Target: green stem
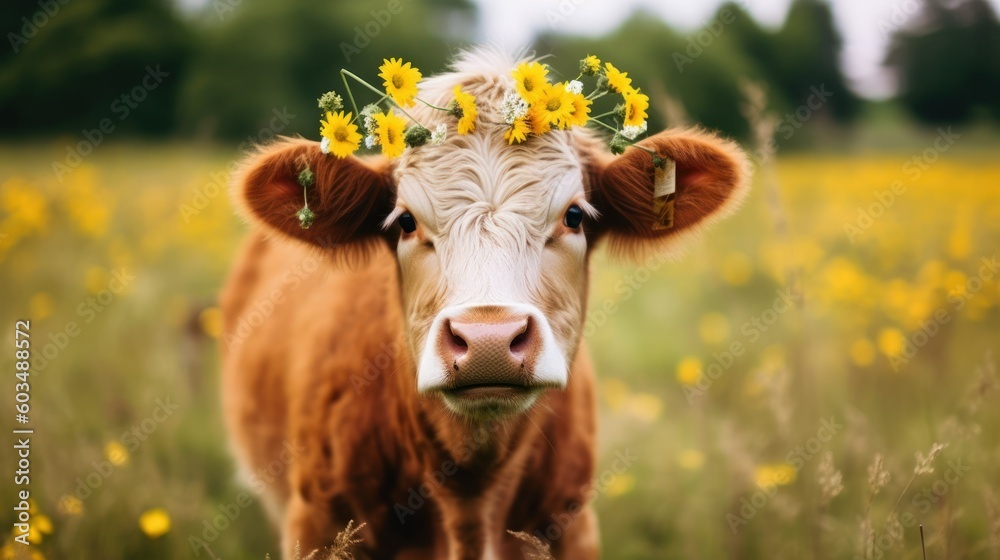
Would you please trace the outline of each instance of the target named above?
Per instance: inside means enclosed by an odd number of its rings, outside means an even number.
[[[439,107],[429,103],[419,98],[415,98],[419,101],[425,105],[431,108],[447,112],[451,109]]]
[[[592,118],[589,120],[617,134],[619,131],[615,128],[608,125],[607,124],[595,119],[596,118]]]
[[[615,110],[612,110],[602,114],[590,117],[592,119],[596,119],[615,114],[619,112]]]
[[[348,76],[352,78],[365,87],[378,95],[384,95],[383,91],[377,89],[366,81],[362,79],[348,70],[342,69],[340,74]]]
[[[304,185],[303,188],[304,206],[307,210],[309,208],[308,206],[307,189]]]
[[[640,149],[654,156],[658,156],[657,152],[653,150],[637,144],[636,141],[629,140],[629,145],[636,148]],[[594,120],[593,117],[590,122],[593,122],[618,134],[620,132],[616,129],[598,120]]]
[[[346,77],[350,77],[371,91],[377,94],[381,97],[378,103],[380,103],[389,97],[384,92],[377,89],[367,82],[351,72],[342,68],[341,73],[343,79],[353,106],[357,112],[357,107],[347,82]],[[416,119],[405,111],[401,106],[390,99],[390,102],[411,120],[421,126],[425,126]]]
[[[357,121],[360,117],[360,112],[359,112],[354,98],[348,83],[345,73],[350,73],[345,70],[341,68],[341,76],[346,89],[354,111],[354,118],[351,122]]]
[[[593,91],[586,99],[591,100],[595,100],[606,95],[607,95],[608,91],[607,89],[599,94],[598,95],[596,89],[594,93]]]

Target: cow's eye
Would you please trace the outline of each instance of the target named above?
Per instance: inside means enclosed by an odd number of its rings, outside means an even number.
[[[417,226],[416,222],[412,214],[408,211],[402,213],[399,217],[397,221],[400,227],[404,232],[408,234],[414,232]]]
[[[581,225],[584,215],[582,210],[578,205],[574,204],[567,209],[564,219],[564,223],[568,228],[575,229]]]

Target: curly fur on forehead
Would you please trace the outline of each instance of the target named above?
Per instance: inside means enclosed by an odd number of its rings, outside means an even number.
[[[449,72],[426,79],[421,83],[421,98],[440,107],[446,107],[454,97],[453,90],[456,85],[475,96],[479,115],[475,132],[468,135],[457,135],[455,117],[419,104],[406,111],[431,130],[444,123],[448,130],[447,140],[441,145],[428,145],[407,151],[397,164],[395,172],[401,202],[436,232],[454,232],[476,227],[480,233],[507,233],[521,243],[544,236],[546,227],[583,188],[583,171],[576,147],[577,137],[589,133],[578,131],[554,131],[539,137],[531,137],[524,144],[510,146],[503,137],[506,127],[498,113],[504,95],[515,88],[511,72],[517,63],[529,59],[490,49],[481,49],[460,54]],[[582,198],[579,202],[588,213],[596,213]],[[385,221],[390,224],[397,216],[400,208]]]

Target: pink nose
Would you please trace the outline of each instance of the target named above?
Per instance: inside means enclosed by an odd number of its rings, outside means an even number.
[[[540,350],[540,337],[531,317],[479,312],[473,317],[457,317],[444,322],[440,348],[443,361],[451,366],[450,376],[455,386],[481,385],[528,385],[531,381],[531,371],[536,357]]]

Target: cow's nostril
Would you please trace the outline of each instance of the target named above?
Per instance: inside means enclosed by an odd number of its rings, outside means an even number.
[[[513,338],[510,343],[510,350],[512,354],[520,354],[528,347],[529,334],[527,328],[525,330]]]
[[[453,357],[457,358],[462,356],[468,352],[468,341],[460,335],[455,325],[448,321],[446,325],[446,331],[448,335],[448,341],[447,345]]]

